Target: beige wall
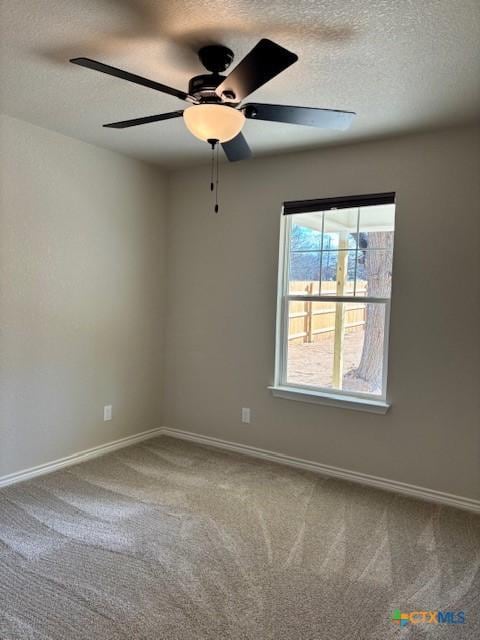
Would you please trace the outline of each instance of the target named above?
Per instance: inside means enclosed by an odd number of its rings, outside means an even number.
[[[158,397],[162,385],[165,252],[164,180],[156,168],[5,116],[1,119],[0,296],[1,322],[0,347],[0,476],[161,425],[162,408]],[[103,423],[103,405],[113,403],[114,420]]]
[[[0,179],[0,476],[163,424],[473,498],[480,497],[479,456],[479,244],[480,240],[479,129],[466,128],[221,166],[220,215],[213,215],[208,166],[170,173],[167,183],[161,170],[8,117],[2,117]],[[267,389],[273,376],[276,287],[280,207],[283,200],[396,190],[397,220],[388,394],[394,406],[385,417],[273,398]],[[242,406],[252,407],[252,425],[243,425],[239,418]],[[103,423],[103,405],[112,403],[115,420]]]
[[[220,215],[212,214],[208,167],[172,172],[169,191],[167,349],[165,390],[166,425],[256,446],[328,464],[474,498],[480,497],[479,354],[480,161],[478,129],[466,128],[221,166]],[[287,200],[387,191],[397,191],[397,219],[390,349],[389,394],[393,407],[386,417],[274,398],[267,389],[273,377],[275,312],[278,241],[281,202]],[[241,425],[241,407],[252,408],[252,425]]]

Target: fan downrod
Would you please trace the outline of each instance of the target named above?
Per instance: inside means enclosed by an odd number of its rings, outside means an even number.
[[[225,46],[221,45],[208,45],[201,48],[198,52],[199,59],[205,68],[212,73],[218,74],[226,70],[231,64],[234,58],[232,50]]]

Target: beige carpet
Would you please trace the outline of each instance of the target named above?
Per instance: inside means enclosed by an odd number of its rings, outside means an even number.
[[[480,638],[480,518],[474,515],[228,453],[221,452],[163,437],[0,491],[0,639],[5,640],[203,640],[312,640]],[[393,611],[464,610],[465,624],[409,624],[402,628],[390,620]]]

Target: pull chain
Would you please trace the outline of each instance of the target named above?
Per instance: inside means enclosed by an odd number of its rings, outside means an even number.
[[[218,201],[219,179],[219,146],[217,143],[216,150],[216,173],[215,194],[215,205],[214,209],[215,213],[218,213],[219,209]]]
[[[213,192],[215,189],[215,199],[214,210],[217,214],[219,210],[218,199],[219,171],[219,149],[218,140],[214,139],[208,139],[208,142],[211,146],[212,153],[211,158],[211,175],[210,190]]]
[[[210,190],[213,191],[214,189],[214,168],[215,148],[215,141],[211,141],[211,152],[212,150],[211,157],[211,175]]]

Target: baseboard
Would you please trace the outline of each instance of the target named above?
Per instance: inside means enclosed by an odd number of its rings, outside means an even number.
[[[333,477],[428,501],[450,506],[474,512],[480,514],[480,501],[401,482],[298,458],[275,452],[178,429],[160,427],[129,436],[76,453],[57,460],[0,477],[0,487],[2,487],[34,478],[111,452],[154,437],[164,435],[250,456]]]
[[[160,436],[163,432],[163,428],[156,428],[129,436],[79,452],[73,454],[50,462],[13,473],[0,477],[0,487],[2,487],[34,478],[34,477],[52,472],[114,451],[154,437]]]
[[[480,513],[480,500],[459,496],[397,481],[323,464],[317,462],[305,460],[258,448],[212,437],[172,428],[164,428],[160,431],[164,435],[251,456],[318,473],[326,476],[343,479],[403,495],[479,513]]]

